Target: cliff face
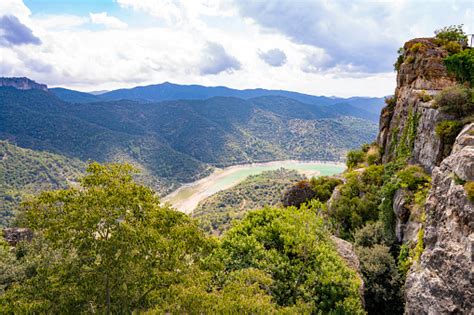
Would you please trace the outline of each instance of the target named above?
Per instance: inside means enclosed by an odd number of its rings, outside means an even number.
[[[437,46],[432,39],[415,39],[405,43],[403,58],[404,62],[400,65],[397,77],[397,86],[393,103],[383,109],[380,122],[380,131],[377,141],[383,152],[382,162],[387,162],[402,156],[407,157],[410,164],[420,164],[432,177],[431,187],[424,208],[426,218],[424,224],[424,250],[418,263],[414,263],[408,274],[405,286],[405,314],[467,314],[474,309],[474,292],[472,280],[472,261],[474,238],[474,205],[468,199],[463,186],[465,182],[474,180],[474,124],[468,124],[458,136],[451,152],[447,157],[443,157],[443,146],[435,132],[435,127],[439,122],[453,118],[435,108],[433,97],[444,88],[457,84],[456,79],[447,73],[442,60],[448,53],[442,48]],[[402,189],[395,194],[393,206],[396,217],[396,234],[399,242],[413,241],[422,223],[409,222],[404,205],[405,195]]]
[[[397,154],[397,149],[403,145],[407,145],[406,149],[411,152],[410,163],[419,164],[430,172],[441,161],[443,148],[435,133],[435,127],[439,122],[451,118],[432,107],[434,106],[433,96],[443,89],[456,84],[456,80],[446,72],[442,59],[448,55],[445,50],[437,46],[431,38],[410,40],[404,46],[403,62],[400,66],[397,77],[397,87],[395,91],[395,97],[396,103],[392,106],[385,107],[382,112],[380,122],[380,130],[377,142],[384,152],[383,163],[395,158]]]
[[[34,81],[24,77],[18,78],[8,78],[2,77],[4,78],[0,78],[0,87],[4,86],[7,87],[13,87],[20,90],[25,90],[36,89],[45,91],[49,91],[48,90],[46,85],[37,83]]]

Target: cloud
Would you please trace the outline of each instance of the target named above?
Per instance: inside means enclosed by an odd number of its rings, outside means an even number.
[[[241,63],[234,57],[228,54],[225,50],[223,46],[217,43],[208,42],[203,52],[203,55],[200,64],[199,69],[200,75],[218,74],[225,71],[231,73],[235,70],[239,70],[241,67]]]
[[[262,1],[241,1],[235,0],[234,2],[243,18],[248,18],[261,27],[263,32],[272,32],[282,34],[298,44],[307,45],[323,49],[332,60],[331,64],[320,64],[317,57],[308,56],[304,62],[306,71],[330,70],[331,67],[342,71],[346,69],[351,76],[354,71],[369,74],[380,73],[392,71],[392,63],[396,56],[396,50],[407,39],[422,35],[427,36],[431,35],[433,30],[445,25],[465,23],[466,28],[472,32],[473,25],[472,16],[468,18],[464,13],[472,4],[472,0],[459,0],[453,1],[458,9],[452,7],[450,2],[438,1],[433,1],[428,4],[426,1],[378,1],[368,0],[352,1],[336,0],[332,1],[316,0],[310,0],[288,1],[284,0]]]
[[[269,65],[270,65],[274,67],[279,67],[283,65],[287,62],[287,58],[286,54],[282,50],[275,48],[276,49],[271,49],[266,52],[259,52],[259,57]]]
[[[89,13],[89,16],[92,23],[102,25],[108,28],[117,29],[122,29],[127,28],[128,25],[119,19],[115,17],[111,16],[108,15],[107,12],[102,12],[100,13]]]
[[[30,44],[36,45],[40,45],[41,41],[38,37],[34,36],[32,30],[25,25],[20,22],[17,17],[10,15],[5,15],[0,17],[0,46],[12,46]]]

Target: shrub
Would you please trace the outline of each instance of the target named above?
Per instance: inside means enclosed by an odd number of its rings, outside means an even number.
[[[463,125],[461,122],[455,121],[446,121],[448,120],[440,122],[435,129],[436,134],[440,139],[443,146],[443,156],[448,156],[457,136],[462,129]]]
[[[418,95],[422,101],[426,103],[427,102],[431,101],[432,100],[432,96],[429,94],[424,90],[422,91],[418,94]]]
[[[385,239],[385,235],[383,225],[379,220],[375,222],[369,222],[363,227],[358,230],[354,233],[354,244],[357,246],[367,247],[371,247],[377,244],[388,244],[387,240]]]
[[[407,57],[405,61],[407,64],[410,64],[414,62],[415,61],[415,57],[410,55],[410,56]]]
[[[459,43],[455,42],[449,42],[442,46],[448,51],[448,53],[453,54],[460,53],[458,52],[462,51],[462,47]]]
[[[463,30],[463,26],[462,24],[460,25],[453,25],[445,27],[442,28],[435,31],[436,39],[438,39],[440,44],[445,44],[449,42],[456,42],[460,44],[465,45],[467,42],[467,37]]]
[[[348,152],[346,162],[347,167],[351,169],[352,168],[356,166],[360,163],[363,162],[365,154],[364,153],[362,150],[352,150]]]
[[[474,181],[470,181],[466,183],[465,182],[464,188],[469,200],[474,203]]]
[[[474,103],[472,99],[472,89],[465,88],[461,86],[454,86],[443,89],[435,98],[435,104],[437,108],[441,111],[445,113],[453,115],[457,118],[460,118],[472,114],[474,111]]]
[[[410,52],[415,53],[416,53],[421,49],[425,48],[425,45],[422,43],[418,43],[414,44],[410,49]]]
[[[468,82],[472,88],[473,87],[474,81],[474,49],[470,48],[444,58],[444,63],[449,73],[453,73],[460,82]]]
[[[401,65],[404,61],[404,48],[402,47],[400,47],[397,52],[398,54],[397,60],[396,61],[393,66],[394,66],[395,71],[398,71]]]
[[[316,194],[313,190],[309,181],[305,180],[299,182],[287,190],[284,194],[281,201],[283,206],[287,207],[292,206],[299,207],[303,203],[308,201],[314,198]]]
[[[397,172],[396,176],[400,181],[400,185],[402,188],[406,188],[412,191],[415,191],[426,183],[430,181],[430,177],[426,173],[420,166],[414,165],[410,165],[401,170]]]
[[[388,108],[393,109],[395,107],[396,103],[397,100],[395,96],[389,96],[391,97],[386,97],[384,101]]]
[[[343,183],[343,181],[339,179],[331,177],[322,176],[317,178],[312,178],[310,182],[312,187],[312,189],[315,193],[315,194],[314,198],[319,200],[323,202],[328,201],[331,196],[336,186],[337,186]]]
[[[371,247],[356,247],[356,252],[359,258],[361,272],[363,276],[365,287],[364,294],[366,305],[366,309],[369,314],[401,314],[403,311],[403,304],[400,290],[402,283],[395,261],[389,251],[389,247],[382,245],[376,244]]]

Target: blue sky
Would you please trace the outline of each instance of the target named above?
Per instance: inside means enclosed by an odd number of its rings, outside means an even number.
[[[465,32],[474,33],[474,0],[401,0],[395,1],[351,0],[191,0],[68,0],[0,0],[0,76],[26,76],[51,86],[62,86],[85,91],[120,88],[168,81],[183,84],[222,85],[238,88],[266,88],[291,90],[320,95],[352,96],[356,95],[379,96],[391,94],[395,86],[395,74],[392,67],[398,47],[410,38],[432,36],[435,29],[452,24],[464,24]]]

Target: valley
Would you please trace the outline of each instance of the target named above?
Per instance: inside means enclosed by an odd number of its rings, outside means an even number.
[[[345,168],[344,164],[334,162],[308,161],[284,160],[286,161],[276,161],[264,163],[258,163],[237,165],[215,170],[211,175],[189,184],[184,185],[162,199],[163,202],[169,202],[177,209],[186,213],[190,213],[195,209],[199,202],[216,193],[234,186],[251,175],[256,175],[265,171],[276,170],[280,168],[284,168],[290,170],[295,170],[308,177],[333,175],[342,172]]]

